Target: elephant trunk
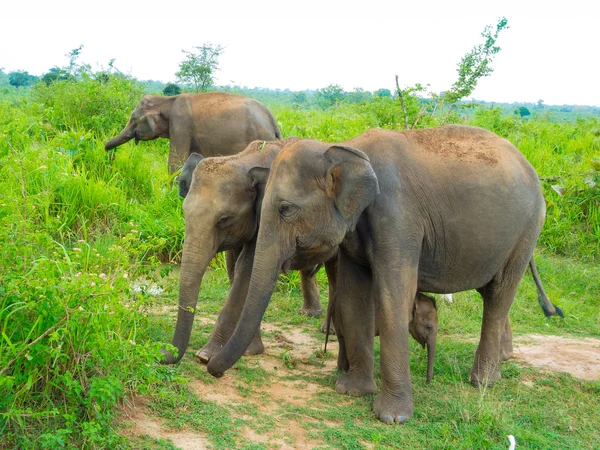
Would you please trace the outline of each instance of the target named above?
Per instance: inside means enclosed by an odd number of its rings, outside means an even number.
[[[243,354],[258,330],[263,316],[275,287],[276,282],[283,263],[289,256],[274,240],[278,238],[274,232],[268,231],[261,226],[256,246],[257,250],[255,256],[248,294],[245,305],[233,335],[219,353],[211,358],[207,368],[210,374],[218,378],[223,377],[224,372],[236,363]]]
[[[432,334],[429,338],[426,345],[427,345],[428,358],[427,369],[426,383],[430,383],[433,376],[434,363],[436,350],[436,342],[437,338],[436,334]]]
[[[105,143],[105,150],[108,151],[129,141],[135,137],[135,133],[136,129],[135,125],[133,123],[129,122],[125,128],[116,136]]]
[[[167,364],[174,364],[180,361],[187,348],[191,333],[200,286],[206,268],[216,253],[212,237],[209,232],[205,234],[197,233],[189,233],[189,228],[186,232],[186,239],[184,245],[180,274],[179,301],[177,323],[172,341],[172,345],[178,349],[176,357],[166,350],[162,351],[164,359],[160,362]],[[209,236],[200,240],[194,238],[197,236]]]

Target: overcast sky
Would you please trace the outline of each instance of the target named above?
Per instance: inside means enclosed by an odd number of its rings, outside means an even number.
[[[67,64],[66,52],[84,44],[81,60],[99,69],[115,57],[115,67],[139,79],[174,81],[179,62],[183,59],[182,49],[190,49],[207,41],[225,46],[216,83],[298,90],[320,88],[335,83],[348,90],[358,87],[368,90],[394,87],[394,75],[398,73],[402,84],[429,83],[434,92],[446,90],[456,80],[456,67],[461,57],[482,39],[480,34],[486,24],[495,24],[500,16],[508,17],[510,29],[502,32],[498,44],[502,49],[495,61],[493,74],[479,83],[472,97],[481,100],[507,102],[535,102],[541,99],[547,104],[583,104],[600,106],[600,0],[573,0],[559,3],[549,0],[383,1],[316,0],[242,1],[143,1],[32,0],[25,2],[14,1],[2,5],[0,19],[0,66],[6,71],[23,69],[39,76],[55,65]]]

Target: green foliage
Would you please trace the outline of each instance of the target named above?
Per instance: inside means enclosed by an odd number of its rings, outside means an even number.
[[[173,83],[168,83],[163,90],[163,95],[168,96],[173,96],[181,94],[181,88],[177,85]]]
[[[501,50],[496,44],[500,32],[509,28],[507,18],[501,17],[495,26],[487,25],[481,35],[484,39],[484,42],[473,47],[473,49],[463,56],[458,65],[458,80],[454,83],[450,89],[443,94],[443,99],[447,104],[452,104],[468,96],[472,93],[480,79],[489,76],[493,72],[492,63],[496,54]]]
[[[531,112],[526,107],[522,106],[520,106],[520,107],[516,109],[514,113],[517,114],[522,117],[531,115]]]
[[[386,97],[391,98],[392,96],[391,91],[388,89],[383,88],[374,92],[374,95],[377,97]]]
[[[218,70],[218,59],[224,50],[220,45],[216,45],[209,43],[205,43],[201,46],[193,47],[196,51],[188,51],[182,50],[186,57],[179,65],[179,70],[176,75],[180,82],[193,84],[195,92],[205,91],[213,85],[215,71]]]
[[[73,79],[72,75],[64,69],[57,67],[53,67],[46,74],[45,73],[41,79],[48,87],[52,83],[58,81],[69,81]]]
[[[36,76],[30,74],[26,71],[13,71],[8,74],[9,84],[17,88],[33,85],[38,79]]]
[[[32,98],[45,106],[47,122],[50,126],[61,131],[72,129],[92,131],[96,136],[109,135],[120,129],[127,122],[130,113],[143,95],[143,88],[137,81],[119,74],[113,74],[103,73],[103,83],[87,75],[79,81],[74,82],[70,80],[53,82],[50,86],[40,83],[35,86]]]
[[[333,84],[321,89],[319,89],[316,94],[317,103],[323,108],[328,108],[343,100],[344,96],[344,92],[340,85]]]

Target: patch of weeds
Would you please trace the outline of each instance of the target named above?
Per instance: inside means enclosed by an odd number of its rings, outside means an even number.
[[[281,352],[279,356],[282,361],[286,367],[290,369],[294,369],[297,367],[298,361],[289,350],[286,349]]]

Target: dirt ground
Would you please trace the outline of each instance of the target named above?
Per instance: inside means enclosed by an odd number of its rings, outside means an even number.
[[[281,413],[280,406],[284,404],[315,407],[314,396],[325,391],[326,387],[303,380],[289,381],[290,375],[300,376],[314,373],[314,367],[306,364],[313,353],[322,347],[323,342],[297,329],[283,330],[276,326],[264,323],[263,328],[263,339],[266,349],[265,355],[250,357],[272,376],[270,384],[262,387],[260,395],[242,396],[234,371],[229,371],[216,383],[208,385],[198,380],[192,380],[190,388],[201,398],[228,407],[250,403],[277,422],[276,431],[259,433],[247,427],[242,430],[242,437],[250,441],[264,444],[271,448],[292,449],[308,449],[318,447],[323,444],[312,439],[300,424],[314,418],[288,412]],[[581,379],[592,380],[600,378],[600,340],[591,338],[579,339],[530,334],[515,338],[514,358],[543,370],[563,371]],[[144,397],[135,397],[128,400],[122,409],[123,420],[129,424],[123,433],[128,436],[147,436],[169,440],[178,448],[185,450],[211,448],[207,436],[190,430],[170,430],[161,419],[152,414]],[[293,361],[301,362],[292,371],[282,364],[281,351],[289,351]],[[335,358],[324,359],[323,371],[332,372],[336,364]],[[337,355],[337,341],[329,343],[328,351]],[[338,425],[332,422],[330,426]]]
[[[515,338],[514,352],[513,357],[518,360],[523,361],[533,366],[548,370],[570,373],[574,377],[586,380],[597,380],[600,376],[600,339],[587,338],[579,339],[531,334]]]

